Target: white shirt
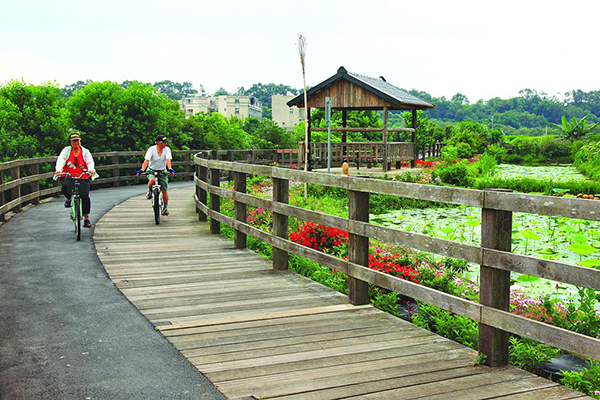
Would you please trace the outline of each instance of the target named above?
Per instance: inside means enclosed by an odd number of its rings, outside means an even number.
[[[163,149],[161,157],[158,154],[158,149],[156,145],[150,147],[147,151],[144,159],[149,161],[148,167],[155,171],[162,171],[166,169],[166,159],[172,159],[172,155],[171,150],[168,146]]]

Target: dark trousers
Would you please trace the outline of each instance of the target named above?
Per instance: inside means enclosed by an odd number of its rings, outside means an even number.
[[[82,210],[83,215],[89,215],[91,208],[91,202],[89,197],[90,185],[90,179],[79,179],[79,185],[78,192],[80,196],[81,200]],[[70,199],[74,188],[74,179],[67,177],[62,179],[62,192],[66,199]]]

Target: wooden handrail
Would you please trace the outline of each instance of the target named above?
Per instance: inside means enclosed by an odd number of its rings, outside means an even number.
[[[483,238],[481,246],[469,245],[371,224],[367,221],[354,220],[316,212],[289,205],[286,201],[268,200],[234,190],[227,190],[207,182],[207,170],[215,171],[265,175],[278,180],[292,180],[347,189],[359,193],[376,193],[455,204],[463,204],[483,208],[483,215],[488,215],[482,235],[498,234],[511,229],[512,211],[594,220],[600,220],[600,203],[594,201],[543,196],[405,183],[313,173],[279,168],[208,159],[202,154],[194,157],[197,173],[195,180],[197,189],[203,196],[196,196],[196,204],[201,220],[210,217],[214,232],[218,232],[218,224],[224,223],[243,235],[250,235],[266,242],[279,252],[291,253],[348,274],[349,278],[359,284],[350,285],[350,298],[364,299],[364,286],[361,282],[370,283],[434,305],[480,322],[480,350],[486,354],[490,365],[501,365],[507,362],[507,332],[528,337],[565,350],[600,360],[600,340],[567,330],[512,314],[501,303],[485,300],[490,296],[494,299],[508,298],[509,285],[499,290],[491,284],[496,278],[482,274],[480,293],[481,303],[476,303],[376,271],[349,260],[343,260],[293,242],[284,237],[268,233],[248,225],[243,217],[237,214],[235,219],[225,216],[212,206],[213,199],[229,198],[236,203],[269,209],[278,215],[302,219],[348,231],[350,235],[377,239],[480,264],[490,275],[504,274],[513,271],[600,290],[600,271],[561,262],[514,254],[503,245],[495,248],[489,238]],[[206,205],[206,193],[211,193],[211,208]],[[355,202],[350,207],[366,207]],[[353,252],[355,244],[350,244],[349,253]]]
[[[5,214],[10,211],[18,212],[23,205],[29,203],[37,204],[42,198],[59,193],[61,188],[53,187],[48,189],[40,188],[40,182],[53,178],[53,172],[40,173],[41,165],[53,165],[56,161],[56,157],[38,157],[40,158],[21,159],[0,163],[0,221],[5,220]],[[141,165],[141,161],[136,163],[119,163],[119,157],[142,157],[146,151],[117,151],[93,153],[97,166],[96,171],[112,171],[112,177],[102,177],[91,184],[95,186],[105,184],[120,185],[121,182],[139,179],[134,174],[121,172],[125,170],[135,170]],[[172,166],[183,166],[184,170],[176,175],[189,178],[193,178],[193,156],[200,150],[174,150],[173,155],[178,156],[184,155],[185,161],[174,161]],[[22,191],[28,194],[23,195]]]

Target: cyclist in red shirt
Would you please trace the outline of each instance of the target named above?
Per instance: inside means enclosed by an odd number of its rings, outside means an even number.
[[[71,145],[64,147],[57,159],[55,170],[55,174],[67,172],[76,177],[87,171],[82,177],[80,181],[79,192],[81,199],[82,212],[84,216],[84,227],[89,228],[91,227],[89,216],[91,209],[91,202],[89,196],[91,178],[95,172],[95,166],[93,158],[90,151],[82,146],[80,133],[75,131],[70,133],[68,139]],[[66,198],[65,205],[66,208],[71,207],[71,195],[73,190],[74,182],[73,178],[69,177],[61,178],[62,184],[62,192]]]

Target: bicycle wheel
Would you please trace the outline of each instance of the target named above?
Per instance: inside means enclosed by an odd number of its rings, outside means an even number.
[[[160,206],[160,191],[157,189],[153,189],[153,207],[154,211],[155,223],[157,225],[159,225],[160,221],[160,211],[161,213]]]
[[[75,231],[77,239],[77,241],[80,241],[81,235],[81,211],[80,198],[78,197],[74,197],[73,201],[74,213],[75,216],[74,220],[75,224]]]

